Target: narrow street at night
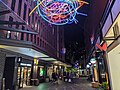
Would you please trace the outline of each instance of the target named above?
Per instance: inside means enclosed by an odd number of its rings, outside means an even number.
[[[120,0],[0,0],[0,90],[120,90]]]

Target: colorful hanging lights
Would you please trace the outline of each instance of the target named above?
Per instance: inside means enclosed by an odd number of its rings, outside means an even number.
[[[37,0],[36,3],[37,1],[37,6],[31,11],[29,15],[31,15],[33,11],[34,12],[37,8],[38,10],[38,12],[41,17],[48,22],[55,25],[60,25],[69,24],[73,22],[77,23],[78,22],[75,17],[76,17],[77,14],[88,16],[86,14],[80,13],[76,11],[85,4],[89,4],[87,2],[79,0]]]

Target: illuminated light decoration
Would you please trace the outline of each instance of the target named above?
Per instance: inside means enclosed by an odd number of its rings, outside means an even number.
[[[87,2],[79,0],[33,0],[36,1],[37,4],[35,8],[31,11],[29,15],[30,15],[37,9],[40,16],[45,20],[50,23],[55,25],[59,25],[70,24],[74,22],[76,23],[78,22],[75,17],[76,17],[77,13],[78,14],[82,15],[87,16],[87,14],[85,14],[77,12],[77,10],[85,4],[89,4]]]

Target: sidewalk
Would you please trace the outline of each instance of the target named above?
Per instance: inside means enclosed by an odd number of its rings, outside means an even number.
[[[19,89],[22,90],[95,90],[95,89],[91,87],[91,83],[86,80],[85,78],[80,78],[82,79],[75,79],[75,82],[74,80],[75,83],[66,83],[68,82],[59,81],[59,84],[51,83],[53,82],[45,83],[41,83],[39,86],[27,87],[23,89]]]

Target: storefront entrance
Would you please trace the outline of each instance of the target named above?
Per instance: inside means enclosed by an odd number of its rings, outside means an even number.
[[[18,76],[17,81],[18,79],[17,83],[18,81],[19,88],[22,88],[30,85],[30,77],[31,71],[31,67],[21,66],[19,67],[18,68]]]

